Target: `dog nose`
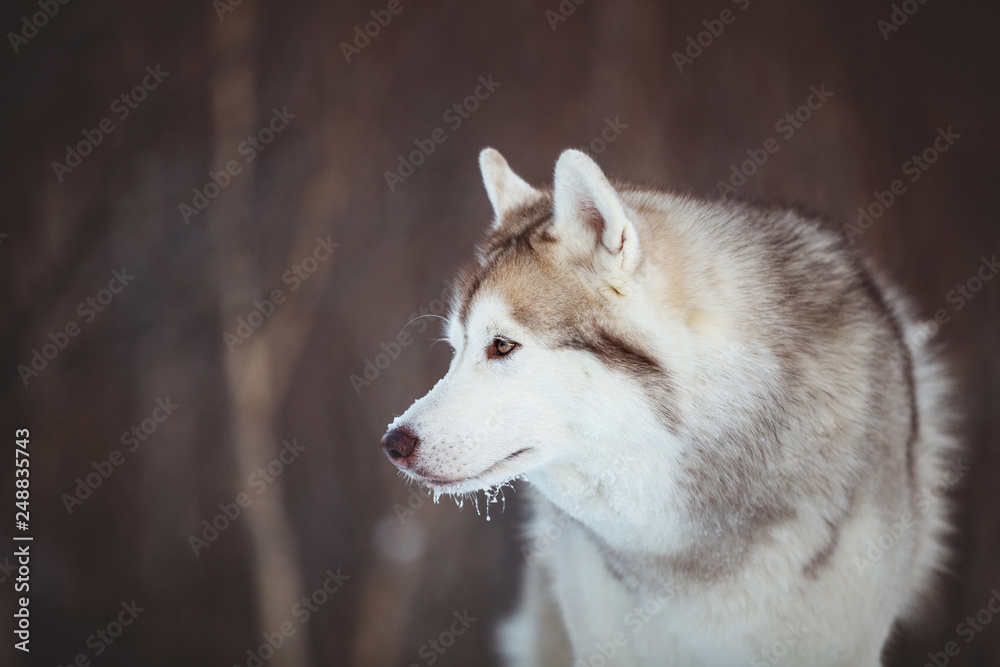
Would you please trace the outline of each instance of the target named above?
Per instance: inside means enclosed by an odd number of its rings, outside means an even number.
[[[381,447],[391,461],[400,468],[408,468],[419,443],[419,439],[406,428],[402,427],[391,430],[384,435],[381,441]]]

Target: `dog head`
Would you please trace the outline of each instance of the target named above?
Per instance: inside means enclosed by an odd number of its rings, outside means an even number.
[[[448,373],[391,425],[381,444],[388,458],[407,475],[443,493],[459,494],[494,487],[521,475],[539,484],[557,470],[564,486],[576,479],[581,493],[589,493],[611,473],[607,459],[628,460],[638,455],[624,443],[663,426],[672,409],[664,390],[670,384],[651,349],[643,256],[634,211],[630,209],[596,164],[580,151],[566,150],[557,161],[552,190],[537,190],[515,174],[497,151],[488,148],[480,154],[480,167],[495,219],[473,262],[462,271],[446,325],[446,337],[455,352]],[[621,451],[608,451],[609,443],[622,443]]]

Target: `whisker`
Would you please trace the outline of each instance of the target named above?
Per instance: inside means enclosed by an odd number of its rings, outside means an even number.
[[[436,344],[440,342],[443,342],[448,343],[448,338],[437,338],[432,341],[428,349],[432,347]]]
[[[402,333],[403,330],[415,321],[422,318],[427,317],[437,318],[447,322],[447,318],[438,315],[432,314],[425,314],[413,318],[402,327],[399,333]]]

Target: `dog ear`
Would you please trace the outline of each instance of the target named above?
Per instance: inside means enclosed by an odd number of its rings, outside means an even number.
[[[541,193],[513,172],[504,158],[497,150],[490,148],[484,148],[479,155],[479,163],[485,187],[495,215],[493,225],[494,229],[499,227],[507,213]]]
[[[637,233],[618,194],[595,162],[581,151],[569,149],[563,152],[557,161],[554,178],[554,218],[553,233],[574,257],[592,257],[595,268],[613,272],[625,277],[630,275],[638,263],[639,249]]]

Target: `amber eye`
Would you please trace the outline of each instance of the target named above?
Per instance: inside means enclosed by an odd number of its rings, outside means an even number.
[[[493,340],[487,351],[487,355],[488,359],[505,356],[515,349],[518,345],[517,343],[501,337],[496,337]]]

